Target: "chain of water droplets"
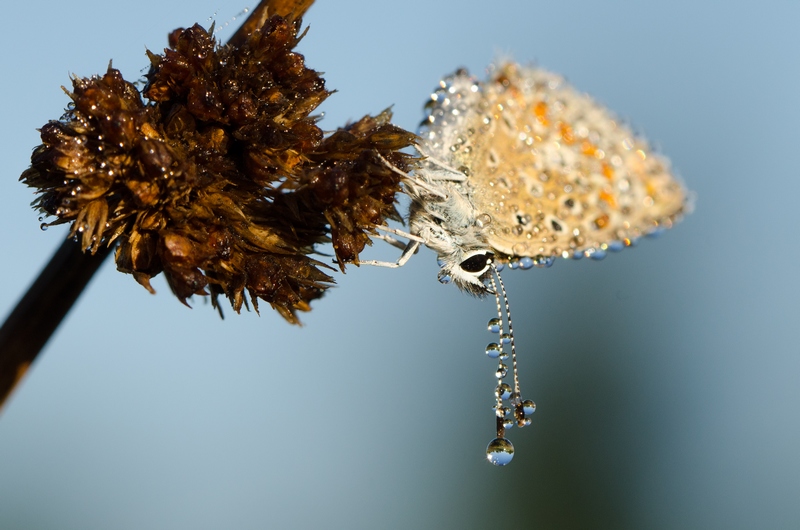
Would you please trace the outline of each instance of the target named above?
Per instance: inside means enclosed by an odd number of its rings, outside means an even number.
[[[487,457],[490,462],[496,465],[505,465],[511,461],[514,452],[513,445],[505,437],[505,430],[512,427],[516,423],[520,428],[529,425],[531,421],[529,417],[535,410],[535,403],[530,400],[522,400],[521,395],[512,323],[507,295],[503,282],[495,265],[490,264],[494,275],[489,277],[495,297],[498,317],[490,319],[488,323],[488,330],[493,333],[500,333],[499,343],[490,343],[486,349],[486,354],[491,358],[500,358],[496,374],[498,382],[495,392],[496,401],[495,408],[497,427],[497,437],[487,447]],[[508,368],[503,361],[509,357],[504,348],[506,344],[510,345],[514,385],[513,389],[502,380],[507,376]],[[505,419],[510,409],[502,404],[504,400],[509,400],[513,408],[514,419]],[[508,328],[508,333],[503,332],[503,309],[505,313]],[[501,294],[503,301],[501,305]]]

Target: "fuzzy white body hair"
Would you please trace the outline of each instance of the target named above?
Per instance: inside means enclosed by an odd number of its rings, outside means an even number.
[[[490,292],[485,283],[489,267],[471,271],[463,269],[460,265],[477,254],[488,255],[492,252],[485,238],[483,225],[478,219],[478,213],[473,202],[473,190],[465,174],[448,168],[437,167],[435,162],[427,161],[414,173],[418,183],[412,181],[405,184],[407,194],[411,200],[409,211],[409,225],[411,233],[421,238],[426,246],[437,252],[441,267],[439,278],[444,284],[451,279],[462,290],[480,296]]]

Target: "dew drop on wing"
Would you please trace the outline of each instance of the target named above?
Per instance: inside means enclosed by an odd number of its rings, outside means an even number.
[[[618,252],[624,249],[625,245],[623,241],[616,240],[608,243],[608,250],[614,252]]]

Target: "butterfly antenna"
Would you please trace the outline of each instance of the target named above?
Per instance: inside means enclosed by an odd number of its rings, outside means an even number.
[[[514,449],[512,443],[505,438],[505,430],[517,424],[520,428],[530,425],[531,421],[529,417],[535,410],[535,403],[530,400],[522,400],[521,395],[515,345],[513,334],[513,327],[507,294],[502,279],[496,266],[492,262],[491,267],[494,274],[489,278],[496,302],[498,318],[492,318],[488,324],[488,331],[500,334],[499,343],[490,343],[485,350],[489,358],[500,358],[496,374],[498,384],[495,391],[496,402],[495,406],[496,418],[497,436],[489,445],[486,452],[487,458],[491,463],[501,466],[510,462],[513,457]],[[513,379],[513,388],[502,380],[508,375],[508,367],[503,361],[509,358],[504,348],[506,344],[510,345],[512,375]],[[508,400],[513,407],[513,420],[506,417],[512,409],[503,405],[503,400]],[[504,333],[503,318],[504,313],[508,331]]]

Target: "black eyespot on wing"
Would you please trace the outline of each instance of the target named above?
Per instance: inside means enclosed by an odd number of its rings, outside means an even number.
[[[487,252],[474,255],[460,263],[459,267],[466,272],[471,273],[480,273],[486,269],[493,256],[493,254]]]

